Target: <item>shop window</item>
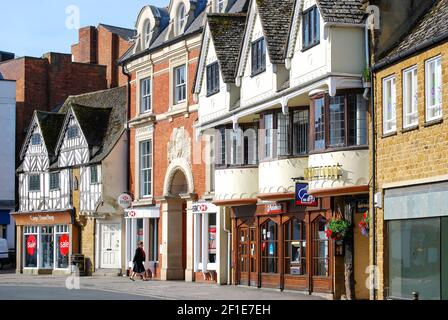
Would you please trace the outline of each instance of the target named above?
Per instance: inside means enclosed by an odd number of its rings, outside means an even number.
[[[141,219],[136,219],[136,241],[137,245],[140,241],[144,241],[144,223],[143,219],[139,218]]]
[[[264,38],[260,38],[252,43],[251,47],[252,67],[252,76],[258,75],[266,70],[266,49],[265,40]]]
[[[50,184],[50,191],[57,190],[60,188],[60,173],[58,172],[53,172],[49,174]]]
[[[59,225],[55,227],[56,247],[56,268],[61,269],[65,269],[69,267],[69,253],[70,245],[69,230],[68,225]]]
[[[140,82],[140,104],[141,104],[140,108],[140,112],[143,113],[149,112],[151,109],[151,77],[143,78]]]
[[[186,67],[187,66],[184,65],[174,68],[174,104],[178,104],[185,101],[186,99]]]
[[[418,94],[417,71],[417,67],[413,67],[403,71],[403,128],[408,128],[414,126],[418,124]]]
[[[261,225],[261,263],[262,273],[278,273],[278,247],[277,249],[278,242],[277,225],[273,220],[269,220]]]
[[[426,121],[431,121],[436,120],[442,117],[442,74],[441,57],[437,57],[432,59],[425,62],[425,81],[426,111]]]
[[[214,213],[209,213],[208,216],[208,263],[216,263],[216,227],[217,229],[216,222],[216,214]]]
[[[30,175],[29,176],[29,191],[33,192],[40,191],[40,175],[38,174],[32,174]]]
[[[313,223],[313,276],[322,276],[327,277],[329,274],[329,241],[325,233],[327,221],[322,215],[321,217],[316,219]]]
[[[24,229],[24,245],[23,243],[25,261],[24,262],[24,268],[37,268],[37,254],[38,250],[37,246],[38,240],[38,227],[34,226],[25,226]]]
[[[317,6],[314,6],[309,9],[303,12],[303,16],[302,21],[303,19],[302,28],[303,46],[301,47],[305,50],[319,44],[320,38],[320,17],[319,12]]]
[[[216,231],[217,227],[216,222],[217,217],[216,213],[206,213],[202,214],[197,214],[195,218],[196,222],[195,235],[197,251],[195,249],[195,261],[199,269],[215,270],[217,268],[212,264],[216,264]]]
[[[139,177],[140,183],[140,197],[147,197],[151,196],[152,192],[152,143],[151,139],[146,141],[140,142],[140,173]]]
[[[238,236],[239,242],[238,248],[239,266],[239,271],[244,273],[249,271],[249,245],[250,241],[249,236],[249,229],[247,228],[241,228],[240,227]]]
[[[207,66],[206,70],[207,84],[207,96],[210,96],[220,91],[219,67],[219,62],[215,62]]]
[[[393,76],[383,80],[383,134],[388,134],[396,131],[396,81],[395,76]]]
[[[359,146],[367,146],[367,103],[361,94],[351,93],[347,94],[339,94],[333,97],[327,95],[315,98],[312,103],[314,110],[313,143],[314,151],[322,151],[326,149]]]
[[[149,219],[149,246],[148,248],[149,252],[149,256],[148,257],[150,261],[158,261],[159,247],[159,240],[158,238],[159,234],[158,230],[159,226],[159,219]]]
[[[40,145],[41,145],[41,135],[38,133],[34,133],[31,138],[31,143],[33,146]]]
[[[285,274],[298,275],[307,275],[306,262],[306,226],[304,222],[294,218],[285,224]]]
[[[249,251],[250,259],[250,272],[256,272],[257,268],[256,259],[256,228],[251,228],[249,229],[250,237],[250,253]]]
[[[40,268],[47,269],[53,269],[54,265],[54,226],[44,226],[40,228],[40,242],[39,246],[40,256],[39,255],[40,261]]]

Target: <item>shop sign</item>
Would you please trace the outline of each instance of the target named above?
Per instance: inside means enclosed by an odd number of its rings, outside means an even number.
[[[138,208],[134,208],[125,210],[124,215],[124,217],[129,219],[136,218],[159,218],[160,216],[160,206],[152,206],[154,207]]]
[[[123,208],[123,209],[127,209],[131,206],[132,202],[132,198],[129,194],[125,193],[122,193],[118,198],[118,202],[119,206]]]
[[[304,179],[307,180],[333,179],[335,180],[339,179],[342,175],[342,166],[338,164],[338,165],[329,166],[313,167],[306,168],[304,171]]]
[[[301,206],[316,207],[318,206],[318,202],[316,198],[312,195],[308,194],[308,184],[304,183],[296,183],[296,189],[295,202],[297,206]]]
[[[215,213],[219,210],[217,210],[217,206],[211,203],[205,202],[196,202],[198,203],[193,203],[192,208],[193,215],[194,214],[200,214],[211,213]]]
[[[68,224],[72,224],[72,216],[70,212],[64,211],[65,212],[39,213],[33,213],[29,214],[17,213],[13,215],[14,219],[15,219],[16,225],[45,225]]]
[[[26,247],[28,255],[33,256],[34,256],[35,251],[37,246],[37,240],[35,236],[33,235],[29,235],[27,240]]]
[[[66,256],[68,255],[69,251],[70,244],[69,240],[69,236],[65,234],[64,234],[60,236],[59,240],[59,244],[60,254],[65,257]]]
[[[269,214],[277,214],[282,213],[282,205],[279,203],[271,203],[266,205],[266,213]]]

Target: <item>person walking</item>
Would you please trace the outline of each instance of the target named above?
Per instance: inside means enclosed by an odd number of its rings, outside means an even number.
[[[148,279],[146,276],[146,271],[143,263],[145,262],[146,256],[145,252],[143,248],[143,241],[139,241],[138,246],[135,252],[135,254],[133,260],[134,263],[133,272],[130,278],[133,281],[135,281],[134,278],[136,274],[140,275],[143,279],[143,281],[148,281]]]

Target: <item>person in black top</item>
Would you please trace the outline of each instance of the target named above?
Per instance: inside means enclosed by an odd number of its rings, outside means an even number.
[[[146,257],[145,251],[144,251],[143,247],[143,243],[144,242],[140,241],[136,250],[133,260],[134,263],[133,272],[130,278],[133,281],[135,281],[134,278],[136,274],[141,275],[143,279],[143,281],[148,281],[148,279],[146,276],[146,271],[143,262],[145,261]]]

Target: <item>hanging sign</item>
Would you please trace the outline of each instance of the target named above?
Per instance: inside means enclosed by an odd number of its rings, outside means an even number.
[[[215,213],[219,211],[218,210],[217,206],[211,203],[205,202],[196,202],[198,203],[193,203],[192,208],[192,213],[195,214]]]
[[[117,201],[118,201],[119,206],[125,209],[129,208],[132,204],[132,197],[128,194],[124,193],[119,196]]]
[[[26,246],[27,251],[28,255],[33,256],[34,256],[36,249],[37,245],[37,241],[35,236],[33,235],[29,235],[27,239]]]
[[[318,206],[318,202],[316,198],[312,195],[308,194],[308,184],[304,183],[296,183],[295,202],[297,206],[301,206],[316,207]]]
[[[65,257],[66,256],[68,255],[69,251],[70,244],[68,235],[64,234],[65,235],[61,235],[59,239],[59,246],[60,254]]]

